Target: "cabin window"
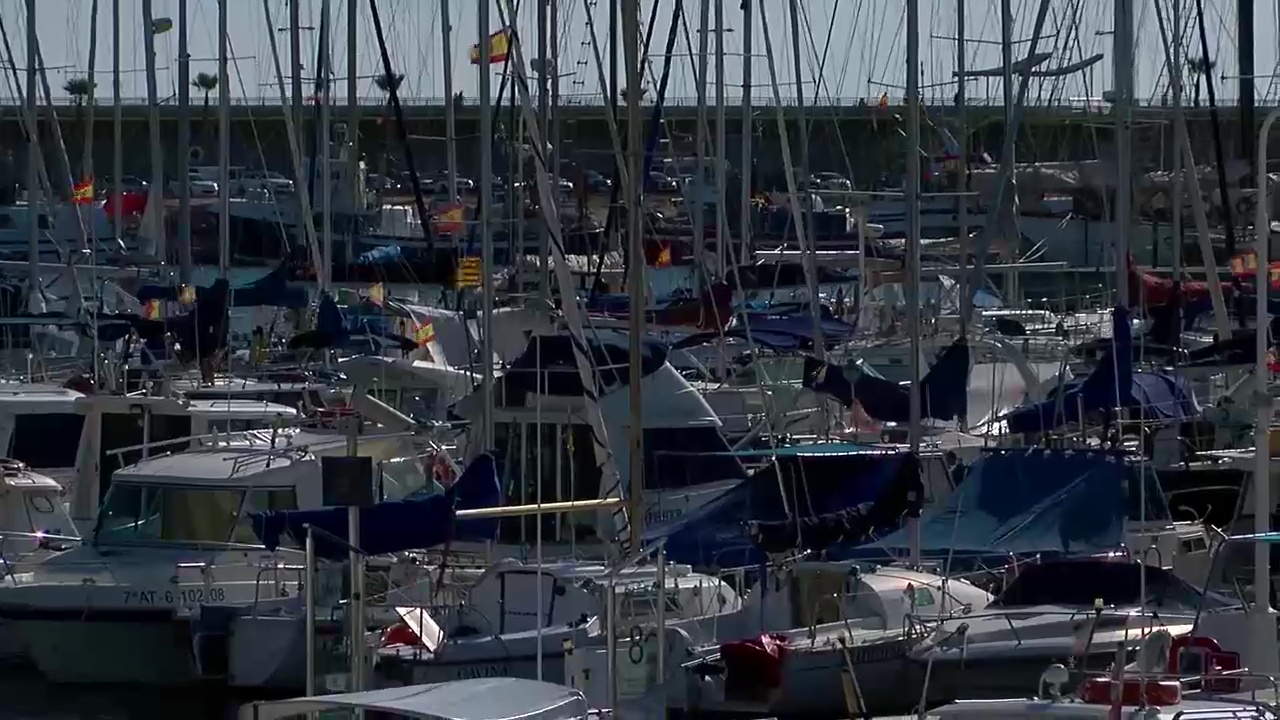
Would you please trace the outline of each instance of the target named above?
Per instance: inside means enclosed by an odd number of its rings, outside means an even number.
[[[34,468],[65,468],[74,467],[76,459],[75,449],[79,444],[85,416],[73,413],[16,415],[7,455]]]
[[[16,229],[16,224],[11,216],[7,214],[0,214],[0,229]]]
[[[109,492],[103,506],[95,536],[96,541],[106,544],[157,541],[168,542],[223,543],[238,537],[236,532],[244,495],[243,491],[204,488],[159,486],[117,482]]]

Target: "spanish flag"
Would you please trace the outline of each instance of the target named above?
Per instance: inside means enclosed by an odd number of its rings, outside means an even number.
[[[653,267],[658,268],[663,268],[670,267],[672,264],[671,250],[669,246],[663,246],[659,251],[656,256],[653,263]]]
[[[490,35],[490,50],[488,64],[501,63],[507,60],[510,48],[511,32],[509,28],[504,28]],[[469,55],[471,64],[480,65],[480,44],[476,43],[471,46]]]
[[[94,186],[92,178],[83,182],[74,184],[72,188],[72,195],[71,200],[73,204],[81,205],[90,204],[94,201]]]
[[[143,307],[143,318],[150,320],[160,320],[162,316],[161,302],[157,299],[153,299],[146,302]]]
[[[371,302],[381,307],[385,301],[385,286],[381,283],[377,283],[369,288],[367,295],[367,299]]]
[[[430,320],[416,325],[414,332],[413,338],[416,344],[420,347],[434,341],[435,337],[433,325]]]
[[[464,209],[462,205],[454,203],[444,207],[437,214],[435,220],[435,225],[437,232],[452,234],[461,234],[464,230]]]

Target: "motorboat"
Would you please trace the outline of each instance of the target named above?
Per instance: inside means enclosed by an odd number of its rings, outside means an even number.
[[[203,605],[247,606],[299,595],[302,580],[303,553],[287,549],[267,550],[256,542],[247,515],[258,510],[320,506],[319,461],[302,446],[270,450],[220,447],[152,457],[114,473],[90,540],[0,581],[0,618],[7,622],[42,675],[52,682],[130,683],[169,685],[196,682],[200,678],[191,648],[192,614]],[[114,648],[108,656],[100,654],[103,647]]]

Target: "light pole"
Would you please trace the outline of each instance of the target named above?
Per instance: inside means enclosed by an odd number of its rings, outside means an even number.
[[[1254,474],[1254,533],[1263,534],[1271,532],[1270,427],[1272,415],[1272,400],[1269,387],[1268,338],[1270,325],[1267,301],[1269,282],[1269,227],[1267,193],[1267,136],[1272,126],[1280,116],[1280,109],[1273,109],[1266,117],[1260,128],[1257,145],[1257,169],[1255,207],[1256,296],[1255,393],[1256,412]],[[1276,615],[1270,604],[1270,543],[1254,541],[1254,585],[1255,599],[1250,611],[1250,641],[1245,659],[1251,671],[1268,674],[1280,672],[1280,659],[1275,651]]]

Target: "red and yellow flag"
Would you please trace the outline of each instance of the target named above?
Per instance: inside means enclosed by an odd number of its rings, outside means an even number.
[[[162,309],[160,300],[153,299],[146,302],[143,307],[143,318],[150,320],[160,320],[162,316]]]
[[[369,288],[367,295],[367,299],[371,302],[379,306],[383,306],[385,299],[385,286],[381,283],[377,283]]]
[[[442,208],[437,214],[435,220],[435,225],[437,232],[452,234],[461,234],[464,230],[464,209],[461,204],[453,203]]]
[[[94,184],[91,178],[83,182],[74,184],[72,188],[72,195],[71,200],[73,204],[81,205],[90,204],[94,201]]]
[[[431,321],[427,321],[416,325],[414,332],[413,339],[418,346],[422,346],[434,341],[435,337],[433,325]]]
[[[504,28],[490,35],[490,50],[488,64],[506,62],[510,50],[511,32],[509,28]],[[480,65],[480,43],[471,45],[470,52],[470,62],[474,65]]]

